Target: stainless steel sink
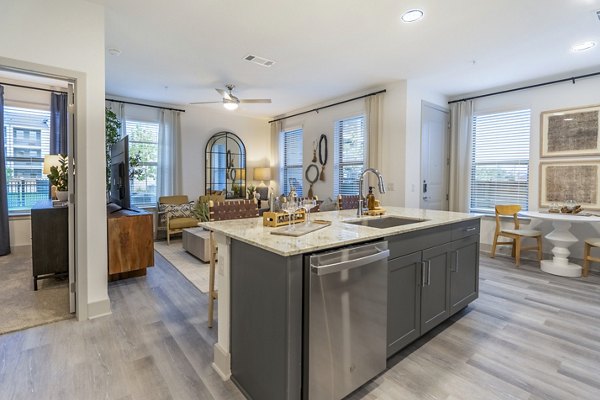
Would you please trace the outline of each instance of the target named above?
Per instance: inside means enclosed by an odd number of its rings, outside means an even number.
[[[364,219],[349,221],[344,221],[345,223],[364,226],[383,229],[392,227],[405,225],[423,222],[428,220],[424,219],[412,218],[389,216],[388,217],[372,218],[368,219]]]

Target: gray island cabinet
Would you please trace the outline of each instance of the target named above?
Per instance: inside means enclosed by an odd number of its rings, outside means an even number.
[[[214,230],[219,245],[218,276],[218,341],[215,345],[214,369],[225,379],[231,378],[248,399],[264,400],[277,399],[311,400],[308,387],[310,313],[307,299],[310,295],[311,255],[362,244],[387,242],[387,297],[383,321],[387,321],[386,352],[389,357],[466,306],[478,297],[479,259],[479,218],[469,214],[391,207],[387,214],[422,219],[419,223],[382,229],[354,225],[346,222],[357,218],[349,211],[319,213],[319,218],[333,221],[330,227],[296,238],[269,234],[273,228],[263,227],[260,219],[201,223],[207,228]],[[332,363],[323,370],[329,373],[339,365]]]

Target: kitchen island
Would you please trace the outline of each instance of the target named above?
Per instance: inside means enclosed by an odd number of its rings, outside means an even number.
[[[311,335],[310,295],[311,255],[359,245],[373,243],[389,251],[385,286],[371,292],[385,295],[383,322],[387,328],[383,335],[385,343],[384,355],[390,356],[466,306],[478,296],[479,246],[479,218],[471,214],[389,207],[385,218],[396,216],[414,220],[407,224],[381,228],[354,224],[357,218],[354,210],[318,213],[312,217],[332,222],[330,226],[297,238],[270,234],[274,228],[264,227],[260,218],[201,223],[203,227],[214,230],[219,250],[217,269],[219,298],[218,305],[218,340],[214,348],[214,368],[225,379],[232,378],[249,399],[312,399],[320,396],[309,394],[309,366],[314,358],[314,352],[309,352],[309,339]],[[342,294],[344,306],[364,302],[369,299],[350,299]],[[328,370],[346,368],[340,363],[329,361]],[[360,217],[361,222],[381,217]],[[350,361],[349,373],[357,369]]]

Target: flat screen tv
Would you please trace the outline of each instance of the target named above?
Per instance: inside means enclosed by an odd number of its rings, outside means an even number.
[[[131,205],[129,179],[129,149],[128,136],[125,136],[111,147],[111,177],[110,202],[115,204],[124,209],[130,209]]]

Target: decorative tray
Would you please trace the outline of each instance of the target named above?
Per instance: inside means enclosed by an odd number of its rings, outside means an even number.
[[[321,220],[316,220],[307,225],[306,224],[296,225],[293,230],[288,227],[282,227],[278,229],[271,231],[271,234],[289,236],[296,237],[304,235],[321,229],[331,225],[331,221]]]

